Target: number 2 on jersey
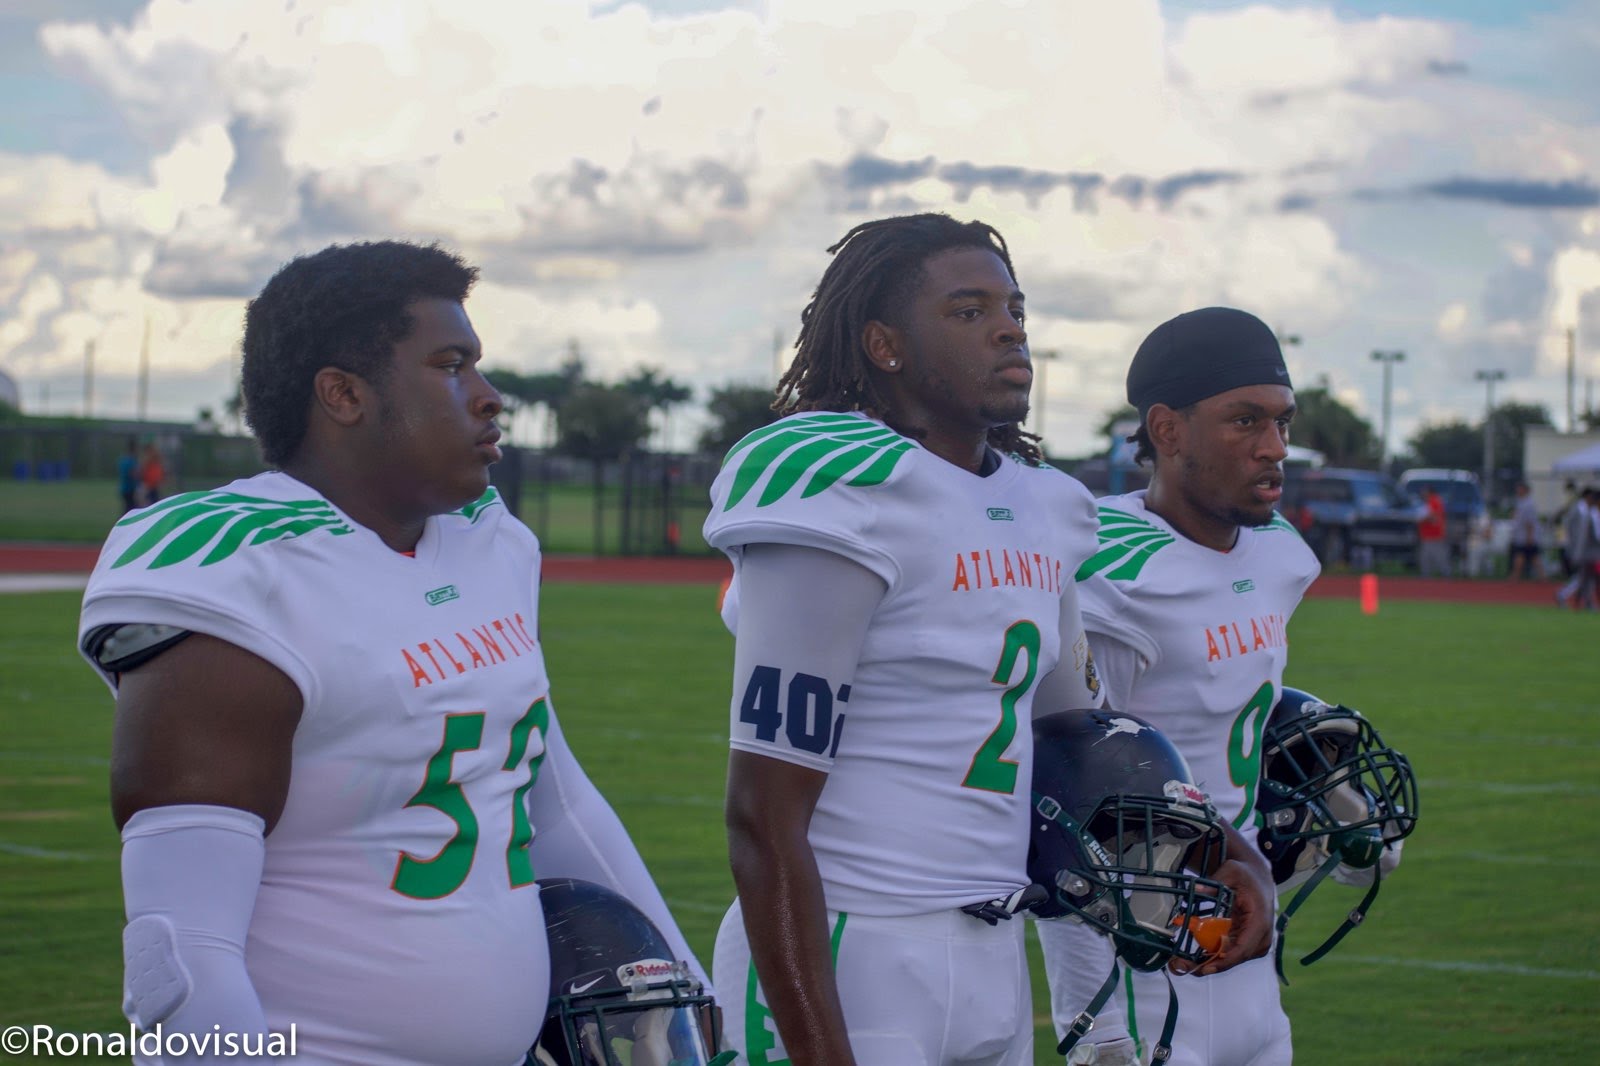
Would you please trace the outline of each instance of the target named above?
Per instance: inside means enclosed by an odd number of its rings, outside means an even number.
[[[1234,785],[1244,790],[1245,800],[1243,807],[1232,823],[1235,828],[1245,826],[1254,813],[1261,766],[1261,745],[1262,735],[1273,705],[1274,686],[1270,680],[1261,685],[1236,718],[1230,731],[1227,754],[1230,779]]]
[[[405,807],[433,807],[455,822],[456,832],[431,859],[420,859],[402,851],[390,888],[412,898],[432,900],[446,897],[462,886],[473,864],[480,826],[460,783],[453,780],[453,759],[459,752],[477,750],[482,744],[485,711],[446,715],[441,746],[428,762],[422,785]],[[527,760],[530,777],[513,792],[510,831],[505,855],[510,886],[514,888],[531,884],[535,879],[527,849],[533,835],[526,804],[526,795],[536,779],[544,756],[543,738],[548,730],[549,716],[547,700],[539,698],[511,728],[507,756],[501,770],[515,771],[524,761],[531,734],[536,728],[541,738],[540,753]]]
[[[975,753],[963,786],[1007,794],[1014,793],[1018,772],[1018,763],[1001,758],[1013,739],[1017,729],[1016,705],[1031,688],[1036,677],[1041,636],[1037,626],[1030,621],[1018,621],[1006,630],[1002,652],[991,681],[1004,685],[1011,681],[1018,657],[1024,650],[1027,654],[1027,665],[1022,679],[1006,689],[1002,696],[1000,722]]]

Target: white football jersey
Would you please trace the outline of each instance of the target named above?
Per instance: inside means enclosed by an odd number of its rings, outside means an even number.
[[[1288,648],[1287,627],[1294,610],[1321,568],[1296,530],[1279,515],[1267,526],[1241,529],[1233,550],[1220,553],[1189,540],[1145,507],[1143,490],[1098,500],[1098,550],[1077,571],[1081,606],[1092,647],[1099,635],[1130,647],[1141,661],[1133,677],[1117,676],[1115,653],[1099,657],[1110,706],[1144,717],[1171,738],[1221,815],[1253,839],[1255,796],[1260,771],[1262,731],[1281,691]]]
[[[1039,679],[1055,669],[1062,654],[1061,594],[1094,546],[1093,501],[1081,484],[1051,467],[1036,468],[1007,457],[985,478],[948,463],[877,421],[856,413],[804,413],[790,416],[751,434],[731,450],[714,485],[705,539],[731,556],[737,577],[743,545],[767,543],[814,547],[839,554],[874,572],[888,588],[867,630],[853,681],[836,691],[809,674],[757,668],[745,691],[733,693],[730,745],[737,749],[803,764],[829,773],[808,829],[829,908],[883,916],[924,913],[997,897],[1026,884],[1032,700]],[[1069,649],[1077,633],[1069,635],[1068,667],[1084,675],[1084,700],[1093,699],[1087,663]]]
[[[273,1030],[297,1025],[300,1050],[322,1062],[416,1063],[519,1061],[538,1033],[548,976],[544,926],[529,858],[530,827],[526,795],[540,767],[553,718],[537,629],[539,550],[533,534],[505,510],[494,490],[463,510],[430,519],[413,555],[397,553],[305,485],[281,473],[267,473],[212,491],[178,495],[119,521],[103,550],[85,597],[79,638],[101,623],[166,623],[218,637],[264,658],[294,680],[305,702],[293,746],[293,773],[282,817],[266,839],[265,864],[246,947],[246,965]]]

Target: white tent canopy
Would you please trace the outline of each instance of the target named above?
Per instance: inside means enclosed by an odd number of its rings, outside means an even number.
[[[1289,444],[1287,450],[1286,463],[1301,464],[1314,468],[1321,468],[1325,463],[1325,455],[1321,452],[1305,447]]]
[[[1600,443],[1593,444],[1555,460],[1550,466],[1553,473],[1565,473],[1600,472]]]

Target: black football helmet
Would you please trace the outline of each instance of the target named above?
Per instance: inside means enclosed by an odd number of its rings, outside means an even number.
[[[1231,913],[1233,893],[1227,886],[1202,874],[1222,861],[1226,850],[1223,824],[1180,753],[1158,729],[1130,713],[1074,710],[1035,718],[1029,878],[1049,890],[1049,898],[1032,909],[1037,917],[1077,919],[1111,937],[1117,959],[1142,972],[1161,970],[1173,956],[1199,963],[1209,954],[1196,930]],[[1056,1052],[1066,1055],[1092,1027],[1094,1018],[1113,993],[1120,973],[1115,961],[1106,979],[1082,1012],[1069,1024]],[[1169,980],[1169,1002],[1165,1025],[1153,1049],[1154,1062],[1167,1061],[1179,1007]]]
[[[601,885],[574,879],[539,880],[552,968],[546,1020],[538,1040],[525,1059],[525,1066],[717,1066],[731,1060],[732,1052],[717,1056],[715,1047],[708,1048],[697,1014],[713,1002],[650,919],[629,901]]]
[[[1406,756],[1384,745],[1379,734],[1360,713],[1341,705],[1331,705],[1303,691],[1286,687],[1270,716],[1262,738],[1262,767],[1257,799],[1261,822],[1258,841],[1280,887],[1292,887],[1304,881],[1332,856],[1353,869],[1367,869],[1376,865],[1385,845],[1401,840],[1415,828],[1418,806],[1417,784]]]
[[[1136,970],[1158,971],[1174,956],[1198,963],[1209,954],[1196,942],[1192,919],[1225,917],[1231,912],[1232,890],[1202,874],[1223,859],[1223,825],[1180,753],[1158,729],[1133,715],[1103,711],[1068,711],[1046,715],[1034,721],[1033,817],[1028,876],[1051,891],[1050,899],[1033,910],[1040,918],[1071,917],[1087,923],[1113,938],[1118,957]]]
[[[1350,871],[1370,871],[1370,889],[1341,925],[1321,946],[1301,959],[1306,966],[1318,960],[1363,921],[1382,881],[1384,853],[1414,830],[1418,813],[1418,787],[1407,757],[1385,745],[1377,732],[1360,713],[1341,705],[1331,705],[1303,691],[1286,687],[1267,722],[1261,743],[1262,767],[1257,799],[1260,822],[1258,841],[1281,890],[1303,886],[1278,915],[1277,963],[1280,979],[1287,983],[1282,966],[1286,924],[1319,883],[1342,866]]]

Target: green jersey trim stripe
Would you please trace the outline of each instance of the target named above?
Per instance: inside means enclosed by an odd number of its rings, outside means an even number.
[[[1101,548],[1081,565],[1075,576],[1076,581],[1081,581],[1104,570],[1107,580],[1135,580],[1145,565],[1158,551],[1176,541],[1174,536],[1148,522],[1122,511],[1103,506],[1098,508],[1099,523],[1096,536]]]
[[[801,498],[813,497],[854,473],[847,485],[869,486],[883,483],[913,444],[888,428],[845,415],[821,415],[795,419],[753,432],[732,449],[723,464],[735,463],[737,468],[723,510],[731,510],[746,498],[765,476],[767,482],[755,502],[756,507],[768,506],[785,497],[804,480]]]
[[[740,451],[757,443],[776,433],[790,432],[801,429],[817,432],[826,432],[830,429],[842,429],[848,426],[863,429],[882,430],[882,427],[848,414],[819,412],[790,420],[777,422],[750,432],[731,448],[723,460],[722,466],[726,466]]]
[[[1298,534],[1299,530],[1280,513],[1275,511],[1272,520],[1264,526],[1258,528],[1262,530],[1285,530]]]
[[[482,514],[490,507],[498,504],[503,506],[503,502],[495,486],[490,486],[478,499],[466,505],[454,513],[467,518],[470,522],[475,523]]]
[[[759,981],[753,958],[748,969],[746,988],[745,1019],[745,1054],[751,1066],[792,1066],[789,1058],[775,1058],[768,1054],[774,1050],[775,1042],[772,1034],[776,1032],[776,1023],[769,1029],[766,1022],[771,1016],[770,1009],[761,1001]],[[830,953],[832,966],[837,971],[837,958],[848,914],[840,911],[830,937]]]
[[[212,549],[198,564],[206,567],[229,557],[243,547],[326,529],[332,535],[343,535],[354,531],[324,500],[274,501],[225,492],[207,491],[177,495],[154,507],[119,521],[118,527],[150,524],[111,566],[118,569],[155,552],[146,567],[157,570],[191,558],[209,545]]]

